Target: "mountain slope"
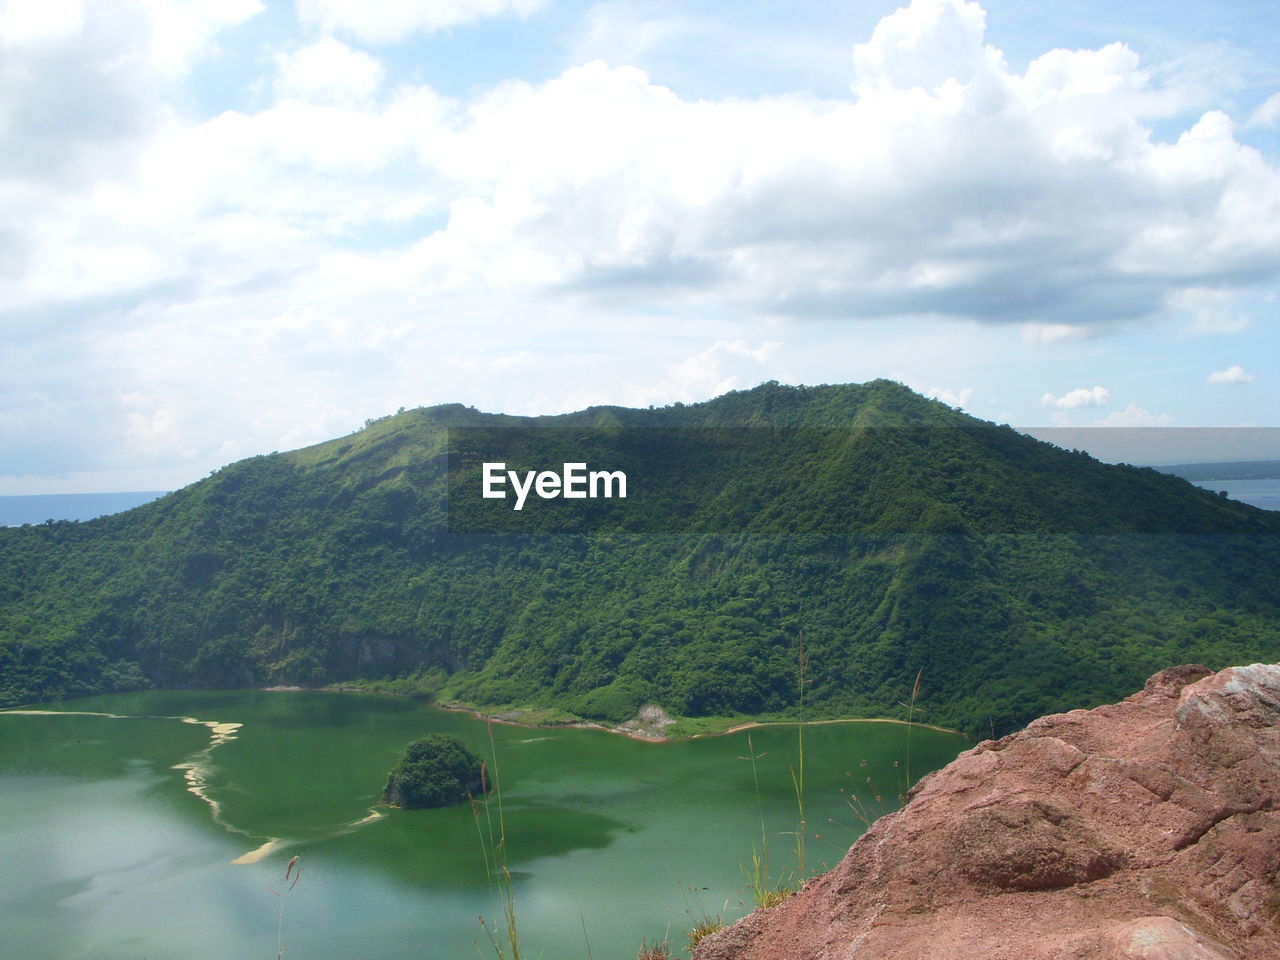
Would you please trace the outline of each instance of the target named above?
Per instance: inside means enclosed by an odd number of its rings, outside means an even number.
[[[359,433],[291,453],[250,458],[146,506],[97,521],[0,530],[0,703],[11,704],[142,685],[231,686],[413,677],[413,686],[474,704],[548,706],[595,718],[623,720],[649,699],[679,715],[794,712],[803,637],[808,714],[898,715],[919,670],[925,720],[983,732],[1008,729],[1046,711],[1107,701],[1166,663],[1199,660],[1212,666],[1280,655],[1274,585],[1280,573],[1280,518],[1221,498],[1156,471],[1106,465],[971,418],[886,380],[860,385],[805,388],[769,384],[699,404],[651,410],[594,408],[558,417],[517,418],[451,405],[408,411],[369,424]],[[472,498],[475,464],[459,451],[475,447],[484,459],[503,446],[528,466],[556,466],[586,446],[594,464],[627,464],[636,491],[627,501],[544,501],[516,514],[506,502]]]

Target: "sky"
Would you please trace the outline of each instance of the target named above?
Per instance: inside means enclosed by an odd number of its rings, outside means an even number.
[[[338,437],[399,408],[453,402],[520,415],[698,401],[768,380],[810,384],[892,379],[987,420],[1023,426],[1280,427],[1280,18],[1267,2],[936,0],[891,1],[523,0],[0,0],[0,495],[174,489],[237,459]]]

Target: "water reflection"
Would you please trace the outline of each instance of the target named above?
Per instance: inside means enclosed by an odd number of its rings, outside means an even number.
[[[488,826],[483,806],[414,811],[378,808],[385,776],[408,742],[430,732],[454,733],[501,770],[504,832],[522,933],[535,956],[586,957],[581,926],[587,924],[593,958],[631,960],[643,935],[652,941],[686,925],[687,887],[697,886],[707,906],[745,913],[744,874],[764,819],[774,867],[784,870],[797,826],[793,779],[797,746],[794,726],[751,731],[758,769],[751,771],[745,734],[666,744],[639,743],[598,731],[503,727],[390,696],[249,692],[156,692],[98,697],[59,706],[57,715],[0,714],[0,925],[23,958],[181,956],[189,960],[273,955],[280,902],[274,894],[289,857],[300,856],[304,876],[290,896],[283,929],[295,956],[445,960],[468,954],[481,933],[476,917],[500,914],[480,842]],[[892,807],[906,728],[885,724],[811,726],[805,734],[806,804],[812,865],[834,861],[862,828],[849,802]],[[966,745],[961,737],[916,729],[910,750],[919,773],[945,763]]]

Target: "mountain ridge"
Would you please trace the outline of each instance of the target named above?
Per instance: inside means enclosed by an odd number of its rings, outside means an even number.
[[[7,705],[138,686],[240,686],[372,681],[476,705],[552,708],[594,720],[621,722],[652,701],[675,715],[796,715],[801,635],[810,667],[805,696],[808,715],[897,716],[911,678],[924,669],[923,720],[974,731],[1013,725],[1056,708],[1100,702],[1167,662],[1196,659],[1212,664],[1279,654],[1272,583],[1280,572],[1280,520],[1149,469],[1106,465],[971,417],[889,381],[792,388],[770,383],[696,404],[650,409],[603,407],[528,419],[451,404],[393,413],[344,438],[230,464],[203,480],[122,515],[0,532],[0,702]],[[590,526],[569,535],[548,526],[557,514],[533,511],[517,537],[451,531],[452,436],[515,437],[550,464],[580,436],[605,453],[647,465],[667,500],[601,505]],[[717,487],[702,492],[693,460],[711,449]]]

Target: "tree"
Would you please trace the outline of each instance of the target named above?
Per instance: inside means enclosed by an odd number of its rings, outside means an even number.
[[[430,734],[409,744],[403,757],[390,772],[383,795],[383,801],[390,805],[408,809],[452,805],[484,791],[487,787],[482,774],[482,762],[459,738],[447,734]]]

